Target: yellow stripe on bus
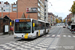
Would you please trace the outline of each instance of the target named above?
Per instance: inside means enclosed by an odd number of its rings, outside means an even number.
[[[26,33],[24,37],[26,40],[28,37],[28,33]]]
[[[40,29],[38,35],[39,37],[40,35]]]

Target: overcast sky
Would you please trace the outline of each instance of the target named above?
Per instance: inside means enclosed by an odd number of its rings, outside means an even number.
[[[63,19],[70,13],[72,12],[69,11],[72,5],[74,0],[49,0],[48,7],[48,12],[52,12],[56,15],[58,15],[58,16],[63,18]],[[52,7],[51,5],[52,3]],[[51,3],[50,4],[50,2],[51,2]]]
[[[48,4],[48,12],[52,12],[53,14],[58,15],[58,16],[63,18],[63,19],[70,13],[72,12],[69,11],[72,5],[74,0],[47,0],[49,1]],[[18,0],[0,0],[1,1],[7,1],[11,3],[13,3],[17,1]],[[52,3],[52,7],[51,5]]]

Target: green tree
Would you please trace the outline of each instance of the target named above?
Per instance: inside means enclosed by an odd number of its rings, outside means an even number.
[[[65,24],[65,19],[63,21]]]
[[[73,14],[74,16],[75,12],[75,1],[73,1],[73,4],[70,10]]]
[[[60,20],[56,19],[56,23],[59,23],[59,21]]]

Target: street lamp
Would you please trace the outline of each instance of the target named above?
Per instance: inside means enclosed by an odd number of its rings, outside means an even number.
[[[18,17],[18,0],[17,1],[17,19]]]
[[[1,19],[2,17],[3,19],[3,7],[1,7],[2,13]]]

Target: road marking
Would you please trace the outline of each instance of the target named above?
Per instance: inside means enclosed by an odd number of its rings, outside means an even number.
[[[75,36],[73,36],[74,37],[75,39]]]
[[[71,37],[71,35],[68,35],[68,37]]]
[[[45,36],[47,37],[51,36],[49,35]]]
[[[50,49],[56,49],[56,47],[50,47]]]
[[[60,35],[57,35],[57,37],[60,37]]]
[[[52,35],[52,37],[55,37],[55,35]]]
[[[66,37],[66,35],[63,35],[63,37]]]

